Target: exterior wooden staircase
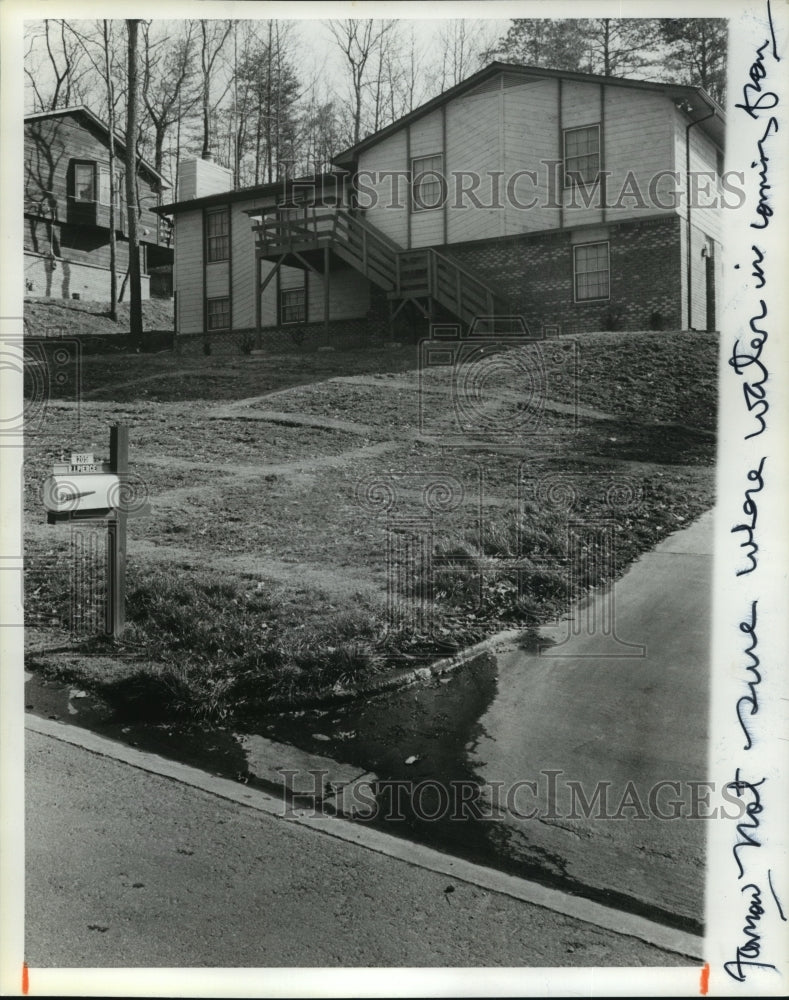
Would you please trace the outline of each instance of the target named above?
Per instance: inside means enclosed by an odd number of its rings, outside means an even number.
[[[487,285],[448,257],[432,248],[404,249],[353,211],[343,208],[306,206],[298,209],[260,209],[254,213],[259,219],[252,227],[256,237],[258,254],[265,259],[275,261],[290,255],[320,269],[320,256],[314,252],[328,249],[387,293],[390,300],[397,302],[392,317],[408,302],[412,302],[426,318],[431,320],[438,317],[438,308],[468,327],[478,317],[508,316],[511,312],[506,302]]]

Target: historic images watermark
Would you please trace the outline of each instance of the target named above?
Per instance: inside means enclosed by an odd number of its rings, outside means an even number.
[[[48,424],[55,421],[66,434],[80,427],[80,406],[82,391],[82,347],[79,340],[68,336],[64,325],[46,326],[31,335],[22,317],[3,317],[0,321],[3,331],[0,337],[0,368],[9,381],[0,397],[0,449],[18,449],[20,460],[18,467],[12,471],[10,461],[4,490],[19,489],[19,526],[14,532],[8,524],[4,524],[4,539],[13,541],[0,557],[3,590],[7,597],[0,612],[0,625],[16,627],[23,625],[21,611],[25,606],[25,595],[43,591],[43,585],[62,571],[54,551],[34,555],[23,551],[24,535],[22,521],[25,494],[38,494],[37,483],[26,474],[33,464],[31,458],[37,447],[36,436],[45,431]],[[42,619],[51,623],[53,617],[38,604]],[[38,613],[28,617],[28,624],[36,624]]]
[[[535,169],[502,170],[382,169],[360,169],[352,177],[355,206],[364,211],[390,209],[428,211],[434,209],[532,212],[549,210],[580,211],[599,209],[614,213],[620,210],[629,214],[634,209],[652,212],[673,212],[685,206],[695,209],[739,210],[745,202],[746,178],[744,171],[727,170],[676,170],[667,168],[645,171],[630,169],[616,172],[599,167],[591,175],[568,168],[565,160],[548,158],[537,161]],[[331,177],[319,176],[300,178],[289,186],[283,181],[283,199],[296,207],[299,197],[342,197],[347,171],[338,170]]]
[[[416,173],[409,170],[361,170],[354,176],[358,206],[363,209],[406,208],[411,204],[420,211],[447,207],[452,210],[475,209],[524,211],[563,208],[567,209],[646,210],[673,211],[685,203],[693,208],[738,209],[744,202],[745,174],[734,171],[680,171],[665,169],[646,174],[628,170],[624,174],[603,169],[597,170],[592,180],[564,170],[564,160],[541,160],[535,170],[522,169],[509,173],[502,171],[443,171],[432,169]]]
[[[747,811],[736,782],[719,787],[712,781],[665,778],[647,785],[601,779],[593,784],[574,779],[560,769],[544,768],[532,776],[508,782],[495,780],[381,779],[367,775],[349,783],[330,780],[330,771],[320,768],[302,770],[278,768],[283,781],[283,815],[318,815],[338,811],[364,822],[445,822],[612,821],[739,820]]]
[[[69,430],[79,427],[82,384],[82,348],[79,340],[63,336],[64,328],[56,327],[46,331],[40,336],[3,336],[0,340],[0,366],[6,373],[19,378],[23,385],[23,405],[18,407],[5,393],[0,409],[0,447],[21,446],[23,432],[29,436],[42,430],[53,403],[60,401],[69,405],[58,408],[58,422]]]
[[[26,559],[24,569],[24,596],[25,622],[26,626],[63,630],[78,638],[112,633],[107,597],[110,554],[109,529],[111,518],[94,518],[72,521],[51,530],[59,532],[50,549],[43,553],[35,553]],[[136,515],[145,509],[149,496],[148,484],[138,473],[118,474],[107,494],[107,506],[116,514]],[[77,509],[83,484],[78,477],[59,476],[57,480],[46,479],[38,491],[42,511],[53,493],[57,491],[61,512],[66,514]]]

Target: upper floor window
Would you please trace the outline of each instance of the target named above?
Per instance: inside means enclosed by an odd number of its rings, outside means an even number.
[[[446,184],[443,174],[443,155],[438,153],[433,155],[420,157],[412,159],[412,208],[413,212],[428,210],[441,207],[444,200]]]
[[[564,186],[593,183],[597,180],[600,169],[600,126],[596,125],[564,130]]]
[[[610,277],[609,242],[599,242],[574,246],[574,286],[576,302],[609,298]]]
[[[109,167],[101,166],[99,173],[99,202],[104,205],[110,205],[110,176]],[[121,209],[125,200],[124,192],[125,180],[125,175],[123,169],[116,169],[115,173],[114,190],[114,203],[117,210]]]
[[[207,212],[205,218],[206,246],[206,258],[208,262],[212,262],[229,259],[229,213],[227,208],[221,208]]]
[[[95,184],[95,164],[91,163],[74,163],[74,196],[75,200],[93,202],[96,200]]]

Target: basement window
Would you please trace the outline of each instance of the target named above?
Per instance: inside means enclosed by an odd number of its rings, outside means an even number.
[[[609,244],[608,241],[574,246],[574,286],[576,302],[608,299],[610,292],[610,275]]]
[[[206,249],[206,262],[213,262],[229,259],[229,213],[226,207],[206,212],[205,219]]]
[[[207,299],[207,329],[211,331],[229,329],[230,325],[230,297],[217,297]]]
[[[442,207],[445,199],[446,183],[443,173],[443,154],[435,154],[427,156],[412,159],[412,211],[418,212]]]
[[[600,168],[600,125],[596,125],[564,130],[564,186],[569,187],[574,185],[594,183],[598,179]]]

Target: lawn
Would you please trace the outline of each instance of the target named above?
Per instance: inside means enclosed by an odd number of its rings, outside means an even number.
[[[79,393],[70,388],[44,404],[28,423],[25,490],[26,604],[29,664],[94,688],[129,714],[217,719],[304,700],[332,687],[356,684],[392,667],[429,662],[506,627],[533,629],[563,612],[571,600],[618,577],[633,559],[713,505],[717,337],[705,334],[598,334],[490,353],[459,366],[421,365],[418,347],[249,357],[180,359],[170,354],[84,357]],[[138,493],[148,495],[152,514],[129,520],[127,630],[120,644],[91,636],[86,625],[101,592],[84,581],[101,577],[101,531],[46,525],[39,493],[51,463],[72,449],[105,454],[109,426],[116,421],[130,426],[130,457]],[[76,550],[96,554],[73,604],[69,598]],[[598,560],[601,530],[613,538],[613,558]]]

